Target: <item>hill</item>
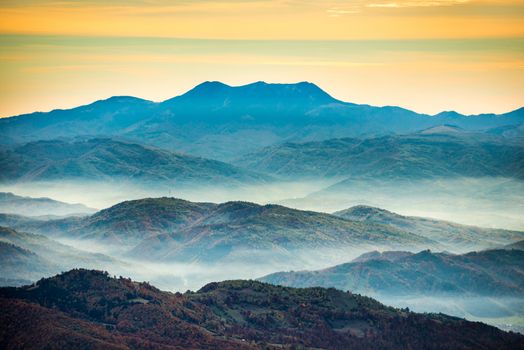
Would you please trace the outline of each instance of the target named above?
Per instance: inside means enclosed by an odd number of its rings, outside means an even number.
[[[524,121],[524,108],[501,115],[486,114],[475,116],[464,116],[457,113],[444,113],[434,116],[420,114],[398,107],[375,107],[344,102],[334,99],[314,84],[305,82],[294,84],[270,84],[262,82],[234,87],[218,82],[205,82],[184,94],[160,103],[155,103],[132,97],[118,96],[68,110],[56,110],[46,113],[33,113],[0,120],[0,131],[4,143],[11,142],[15,143],[54,139],[58,137],[124,137],[133,141],[214,159],[230,160],[263,147],[274,145],[287,141],[300,142],[352,136],[353,137],[410,133],[440,125],[448,124],[467,130],[483,131],[500,127],[521,125]]]
[[[7,284],[13,280],[19,280],[23,279],[28,280],[36,280],[44,276],[49,276],[60,271],[59,267],[51,262],[32,252],[11,243],[0,240],[0,259],[2,262],[0,265],[0,273],[3,280],[0,282],[2,285]]]
[[[58,201],[48,198],[35,198],[18,196],[12,193],[0,192],[0,213],[15,214],[27,216],[45,216],[49,215],[58,216],[89,214],[96,212],[96,209],[90,208],[82,204],[71,204]]]
[[[261,172],[290,178],[305,177],[343,177],[373,179],[426,179],[434,177],[450,178],[463,176],[474,177],[503,177],[524,179],[524,148],[521,142],[511,142],[504,138],[500,137],[458,132],[427,132],[404,135],[391,135],[365,139],[355,138],[347,138],[301,143],[287,143],[266,148],[246,155],[237,160],[234,164]]]
[[[403,216],[383,209],[361,205],[333,213],[333,215],[356,221],[373,223],[386,225],[424,237],[437,241],[451,250],[459,249],[468,250],[497,247],[505,242],[519,239],[524,233],[515,231],[496,229],[482,228],[473,226],[461,225],[447,221],[409,216]]]
[[[524,332],[524,306],[522,302],[524,293],[523,251],[498,249],[457,255],[424,251],[419,253],[401,252],[370,252],[350,262],[319,270],[282,272],[266,275],[261,281],[292,287],[332,287],[357,293],[363,293],[389,305],[402,308],[406,307],[417,312],[441,312],[470,320],[485,322],[503,329]]]
[[[0,226],[0,255],[1,259],[0,270],[4,284],[16,283],[16,280],[35,281],[43,276],[50,276],[63,271],[76,267],[99,268],[110,266],[116,269],[122,267],[122,263],[117,260],[101,254],[88,253],[60,243],[44,236],[29,233],[19,232],[12,229]]]
[[[516,250],[488,250],[458,255],[425,251],[418,253],[395,252],[367,255],[356,259],[352,262],[317,271],[286,272],[273,274],[260,279],[265,282],[294,287],[308,287],[312,286],[333,287],[344,290],[378,296],[397,296],[420,295],[433,296],[460,295],[465,296],[520,297],[524,296],[524,252]]]
[[[51,345],[66,348],[78,347],[118,349],[145,348],[170,349],[275,349],[280,348],[369,349],[402,349],[409,347],[424,349],[522,349],[523,336],[505,332],[480,323],[474,323],[443,315],[423,315],[386,307],[371,299],[331,289],[314,288],[298,289],[273,286],[253,281],[231,281],[209,284],[197,292],[174,294],[162,292],[146,283],[137,283],[125,278],[115,279],[102,272],[83,270],[73,270],[55,277],[41,280],[34,286],[0,289],[0,302],[3,311],[0,316],[0,342],[4,347],[45,348]]]
[[[358,249],[373,246],[393,246],[410,248],[427,245],[435,245],[434,241],[381,225],[373,224],[369,225],[338,218],[328,214],[296,210],[276,205],[260,205],[244,202],[229,202],[219,204],[203,218],[183,229],[158,235],[145,240],[135,247],[131,253],[136,256],[149,255],[163,259],[202,260],[212,261],[216,259],[239,257],[242,261],[251,260],[260,262],[260,257],[255,252],[266,252],[268,259],[278,260],[281,255],[284,260],[296,259],[295,252],[312,249],[340,249],[352,247]]]
[[[0,214],[0,224],[21,230],[59,237],[101,243],[105,246],[114,248],[135,258],[158,261],[218,261],[223,259],[264,261],[259,254],[264,254],[269,259],[289,261],[298,258],[296,254],[313,249],[367,251],[379,248],[387,250],[398,249],[415,251],[427,248],[460,252],[469,249],[482,249],[497,247],[523,238],[523,232],[465,226],[443,221],[412,217],[405,217],[376,208],[358,207],[333,214],[298,210],[276,205],[260,205],[248,202],[200,203],[164,197],[127,201],[85,217],[78,217],[55,220],[44,220],[12,215]]]
[[[268,254],[268,258],[291,260],[295,259],[293,251],[324,248],[339,250],[350,247],[367,250],[377,247],[391,247],[413,249],[430,246],[439,247],[437,242],[384,225],[347,220],[330,214],[297,210],[276,205],[262,205],[246,202],[229,202],[220,204],[196,203],[174,198],[151,198],[124,202],[87,217],[42,221],[18,216],[0,215],[0,223],[23,230],[66,238],[93,241],[120,249],[130,249],[131,257],[150,260],[205,261],[217,262],[222,259],[254,259],[259,262],[261,257],[253,253]]]
[[[126,244],[139,241],[162,234],[173,233],[185,228],[207,215],[217,205],[210,203],[195,203],[179,199],[163,197],[164,198],[149,198],[123,202],[101,211],[78,222],[73,222],[67,232],[77,238],[101,240],[105,240],[109,243]]]
[[[72,141],[56,140],[31,142],[23,145],[11,147],[5,147],[0,150],[0,165],[3,169],[0,177],[0,181],[7,182],[49,181],[54,180],[86,180],[133,181],[148,184],[178,184],[205,183],[209,184],[218,182],[226,185],[263,182],[269,178],[220,162],[171,152],[148,146],[110,139],[99,139],[93,139]]]

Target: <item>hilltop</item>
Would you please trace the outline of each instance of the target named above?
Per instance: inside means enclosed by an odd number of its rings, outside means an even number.
[[[335,349],[402,349],[409,347],[424,349],[515,349],[522,348],[524,336],[505,332],[480,323],[474,323],[443,315],[424,315],[386,307],[372,299],[332,289],[315,288],[299,289],[273,286],[255,281],[230,281],[208,284],[198,291],[174,294],[163,292],[146,283],[139,283],[123,278],[112,278],[103,272],[86,270],[73,270],[52,278],[41,280],[33,286],[0,289],[0,302],[3,311],[0,316],[0,344],[9,347],[45,348],[50,345],[68,348],[80,346],[114,349],[148,348],[167,349],[171,348],[188,349],[270,349],[300,347]],[[32,329],[31,336],[27,332],[28,327]]]
[[[205,203],[196,203],[174,198],[165,197],[126,201],[87,217],[43,221],[11,215],[0,215],[0,223],[18,229],[60,237],[100,242],[107,246],[123,249],[130,249],[126,254],[135,258],[157,261],[219,261],[223,259],[261,259],[254,252],[270,253],[271,259],[294,260],[294,251],[313,249],[340,249],[350,247],[365,249],[372,247],[407,247],[440,246],[436,241],[380,224],[357,222],[324,213],[297,210],[277,205],[261,205],[247,202]]]
[[[518,231],[484,228],[474,226],[462,225],[442,220],[410,216],[404,216],[379,208],[361,205],[332,213],[335,215],[350,220],[387,225],[405,231],[435,240],[446,246],[451,250],[460,248],[464,250],[469,250],[483,248],[491,248],[499,246],[503,241],[519,239]]]

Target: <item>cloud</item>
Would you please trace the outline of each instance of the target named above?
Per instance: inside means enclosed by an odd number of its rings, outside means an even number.
[[[396,2],[376,3],[370,3],[365,6],[371,8],[398,8],[421,7],[432,7],[449,6],[465,4],[471,1],[469,0],[420,0],[416,1],[400,1]]]
[[[337,17],[348,14],[354,14],[359,13],[362,11],[357,7],[343,8],[337,7],[333,7],[327,10],[326,11],[330,17]]]
[[[398,1],[391,1],[377,2],[373,0],[362,0],[358,1],[352,1],[351,3],[345,2],[341,2],[337,3],[337,6],[333,6],[326,10],[327,14],[331,17],[339,17],[345,15],[359,14],[365,12],[366,9],[372,10],[373,9],[391,9],[406,8],[437,7],[450,6],[464,4],[471,2],[471,0],[420,0]]]

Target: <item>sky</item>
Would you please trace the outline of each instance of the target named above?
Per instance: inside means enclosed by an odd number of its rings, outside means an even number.
[[[291,83],[310,80],[338,99],[374,105],[395,105],[430,114],[450,109],[467,114],[489,112],[502,113],[524,106],[524,0],[348,0],[344,1],[304,0],[180,0],[119,0],[115,1],[89,0],[0,0],[0,116],[5,117],[30,112],[73,107],[115,95],[129,95],[159,101],[181,94],[203,81],[218,80],[233,86],[258,81]]]

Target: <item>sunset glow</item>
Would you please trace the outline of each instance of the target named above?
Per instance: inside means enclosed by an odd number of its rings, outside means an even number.
[[[59,107],[70,107],[115,95],[131,95],[158,101],[180,94],[202,81],[217,80],[233,85],[262,80],[276,82],[313,81],[336,97],[347,101],[380,105],[395,104],[421,112],[434,113],[444,110],[457,110],[463,113],[505,112],[521,106],[524,84],[524,1],[460,0],[403,0],[309,1],[276,0],[240,1],[145,1],[75,1],[8,1],[0,4],[0,67],[3,82],[0,88],[0,117]]]

